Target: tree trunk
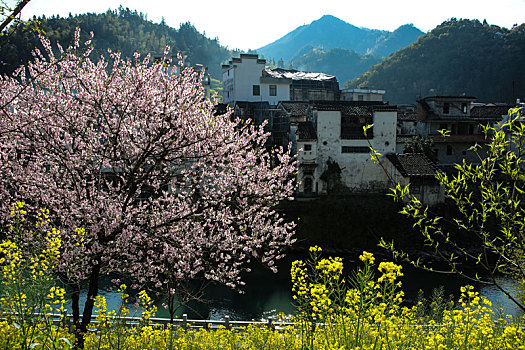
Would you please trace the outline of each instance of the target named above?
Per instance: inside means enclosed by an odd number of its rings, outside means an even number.
[[[100,265],[98,264],[94,266],[94,267],[89,279],[88,291],[87,298],[85,304],[81,322],[78,329],[76,331],[76,336],[77,340],[76,349],[84,349],[84,337],[87,332],[89,323],[90,324],[96,296],[98,295],[98,285],[100,274]]]

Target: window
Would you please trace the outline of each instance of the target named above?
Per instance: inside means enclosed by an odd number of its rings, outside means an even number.
[[[448,155],[452,155],[452,146],[448,145],[447,144],[446,153]]]
[[[253,85],[253,96],[260,96],[260,85]]]
[[[359,116],[341,116],[341,139],[358,139],[373,138],[373,127],[367,130],[367,138],[364,134],[363,127],[368,124],[372,124],[373,122],[371,117]]]
[[[342,153],[369,153],[370,149],[369,147],[365,146],[342,146]]]
[[[450,108],[450,104],[448,103],[444,103],[443,108],[443,113],[445,114],[449,114]]]
[[[362,95],[358,95],[358,101],[363,101],[364,100],[364,96]]]
[[[312,145],[310,144],[305,144],[304,147],[304,151],[311,151],[312,149]]]
[[[313,181],[311,177],[306,177],[304,180],[304,193],[312,193],[313,191]]]
[[[269,95],[272,96],[276,96],[277,94],[277,86],[275,85],[269,85]]]

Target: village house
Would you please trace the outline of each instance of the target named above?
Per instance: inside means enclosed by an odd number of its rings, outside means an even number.
[[[397,121],[396,130],[396,153],[400,154],[404,153],[405,145],[406,142],[410,141],[413,137],[417,136],[416,130],[417,124],[417,106],[408,104],[404,104],[402,105],[397,105],[398,109]]]
[[[233,107],[237,101],[250,102],[267,102],[271,105],[276,105],[281,101],[340,100],[339,84],[335,76],[322,73],[314,73],[278,68],[271,68],[266,65],[266,61],[255,54],[240,54],[240,58],[232,58],[227,64],[222,65],[223,79],[223,102]]]
[[[430,205],[441,203],[445,200],[444,190],[440,185],[436,178],[437,169],[434,163],[429,160],[424,154],[418,153],[399,154],[395,153],[391,153],[386,155],[387,160],[383,164],[394,186],[399,184],[403,187],[410,184],[410,193],[415,196],[423,203]]]
[[[345,89],[341,91],[341,100],[346,101],[364,101],[383,102],[383,96],[387,91],[383,90],[359,89]]]
[[[422,136],[431,138],[434,142],[434,151],[438,161],[438,165],[445,168],[451,166],[464,160],[468,163],[479,163],[479,155],[471,149],[474,144],[482,145],[488,141],[482,131],[482,125],[493,125],[502,120],[510,106],[504,105],[488,105],[475,103],[476,98],[469,96],[431,96],[418,100],[418,110],[416,134]],[[440,130],[446,130],[447,138],[441,135]]]
[[[404,106],[400,109],[404,118],[398,118],[398,108],[383,102],[384,90],[359,89],[347,89],[340,91],[336,77],[322,73],[313,73],[266,67],[266,61],[253,54],[241,54],[239,58],[233,58],[223,66],[223,102],[233,108],[235,116],[245,120],[250,119],[259,126],[263,121],[268,121],[267,130],[271,132],[269,143],[274,146],[292,147],[291,152],[298,155],[297,196],[313,196],[331,193],[385,192],[394,185],[392,178],[405,184],[410,180],[418,185],[415,191],[431,202],[441,199],[432,179],[436,170],[428,159],[422,156],[398,156],[397,134],[410,137],[417,133],[418,115],[415,108]],[[379,163],[371,159],[370,146],[382,155]],[[362,127],[373,124],[365,136]],[[416,166],[419,161],[421,169]]]
[[[342,101],[313,101],[308,111],[307,122],[298,122],[297,136],[298,161],[299,165],[298,174],[298,193],[303,195],[324,194],[331,192],[348,192],[385,191],[388,185],[388,179],[387,175],[380,165],[374,163],[370,156],[370,147],[383,154],[395,152],[397,110],[395,106],[389,106],[381,103]],[[373,124],[365,136],[362,127]]]

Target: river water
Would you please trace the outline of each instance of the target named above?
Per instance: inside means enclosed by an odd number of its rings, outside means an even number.
[[[292,298],[290,277],[289,273],[291,262],[296,259],[292,256],[285,259],[279,265],[279,272],[275,274],[263,267],[255,268],[245,279],[246,283],[241,294],[226,287],[213,285],[207,288],[205,296],[209,303],[191,303],[189,307],[184,307],[178,310],[177,315],[179,317],[186,313],[189,318],[217,320],[222,320],[227,314],[233,320],[258,320],[281,313],[288,315],[295,312]],[[443,286],[445,298],[452,293],[457,298],[460,294],[459,290],[461,286],[472,283],[456,275],[424,271],[406,266],[403,270],[404,275],[401,279],[403,284],[402,288],[405,293],[405,299],[408,304],[415,302],[419,289],[424,290],[425,296],[429,300],[433,289]],[[491,301],[495,309],[502,308],[505,313],[517,316],[524,314],[503,293],[493,286],[474,285],[477,291]],[[111,282],[111,277],[102,277],[100,294],[106,297],[109,309],[118,309],[120,302],[120,296]],[[508,278],[502,277],[499,282],[511,290],[515,290],[518,285]],[[157,317],[169,317],[167,312],[162,306],[162,299],[156,302],[158,309]],[[140,308],[130,305],[131,316],[140,316]],[[353,264],[349,261],[345,261],[345,268],[346,274],[350,271]],[[81,307],[84,302],[87,294],[84,290],[81,296]],[[70,304],[65,306],[70,310]]]

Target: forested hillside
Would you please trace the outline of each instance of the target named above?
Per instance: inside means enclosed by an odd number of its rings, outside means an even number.
[[[517,97],[525,98],[525,23],[510,30],[475,20],[459,20],[453,19],[443,23],[408,47],[397,52],[371,68],[368,72],[346,85],[348,87],[367,87],[387,90],[385,99],[393,103],[414,103],[417,96],[438,95],[456,95],[464,93],[477,97],[479,101],[504,102],[513,103]]]
[[[181,51],[186,57],[186,61],[190,64],[202,64],[209,67],[210,74],[216,78],[221,78],[221,63],[229,58],[232,52],[220,45],[218,39],[209,39],[199,32],[189,23],[182,24],[178,30],[170,27],[163,23],[157,24],[148,21],[145,15],[121,6],[119,9],[101,14],[94,14],[90,13],[64,18],[60,17],[38,18],[41,22],[40,27],[50,39],[52,43],[60,42],[64,46],[71,44],[76,26],[81,28],[81,41],[87,40],[90,32],[94,32],[94,50],[93,57],[106,53],[108,48],[115,50],[120,50],[125,57],[132,57],[134,50],[143,53],[162,53],[167,44],[171,45],[172,52]],[[31,51],[36,47],[40,47],[40,42],[37,34],[28,30],[17,30],[6,44],[0,46],[0,73],[10,73],[21,64],[25,63],[32,58]]]

